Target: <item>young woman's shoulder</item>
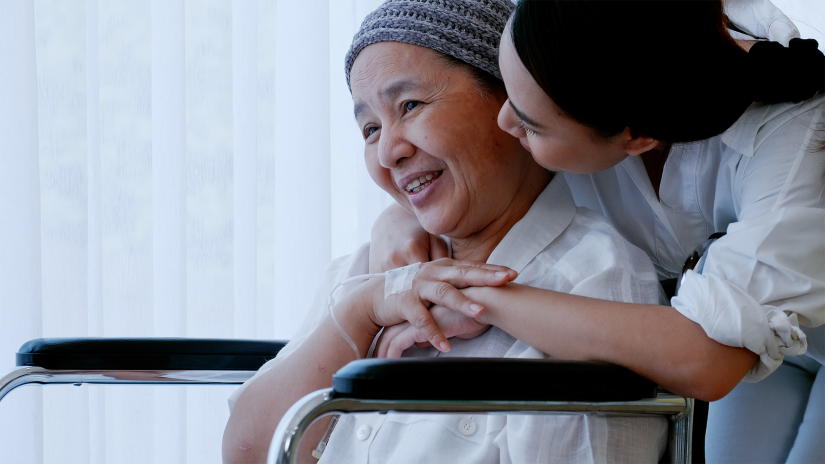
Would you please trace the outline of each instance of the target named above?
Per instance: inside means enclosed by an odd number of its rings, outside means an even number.
[[[781,137],[781,143],[790,149],[784,151],[788,153],[796,153],[789,148],[797,147],[801,149],[803,145],[810,149],[816,141],[822,142],[822,133],[823,113],[825,109],[825,94],[820,93],[810,99],[797,103],[790,102],[773,104],[753,103],[737,121],[720,137],[723,143],[746,156],[756,156],[766,142]],[[806,138],[809,133],[814,136]],[[796,135],[796,137],[788,137],[788,135]]]
[[[753,105],[721,139],[725,145],[741,155],[736,157],[731,180],[731,189],[738,207],[737,218],[743,220],[786,208],[809,207],[821,208],[825,206],[823,194],[823,180],[825,176],[825,95],[819,94],[815,98],[799,103],[786,103],[770,105]]]

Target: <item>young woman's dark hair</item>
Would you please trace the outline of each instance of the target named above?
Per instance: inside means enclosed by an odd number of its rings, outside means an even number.
[[[728,23],[720,0],[618,1],[521,0],[517,6],[511,22],[512,39],[519,57],[539,85],[568,116],[592,128],[602,137],[614,136],[627,127],[638,133],[669,142],[687,142],[705,139],[722,133],[736,121],[753,101],[779,102],[805,100],[825,88],[825,58],[816,48],[816,41],[793,40],[789,49],[772,42],[755,44],[750,53],[743,51],[727,32]]]

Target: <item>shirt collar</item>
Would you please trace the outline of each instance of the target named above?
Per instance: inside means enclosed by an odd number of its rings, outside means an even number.
[[[750,158],[780,125],[797,117],[802,113],[820,105],[825,101],[825,94],[820,93],[812,98],[801,103],[786,102],[774,104],[753,103],[739,119],[721,136],[722,142],[729,147]]]
[[[564,231],[572,221],[576,213],[576,206],[569,188],[562,175],[555,175],[550,183],[538,197],[524,217],[513,226],[494,250],[486,263],[506,266],[520,273],[528,263],[532,260]]]
[[[752,103],[742,116],[729,128],[722,134],[721,138],[723,143],[729,147],[746,156],[752,157],[758,147],[756,143],[757,134],[770,107],[770,105],[758,103]]]

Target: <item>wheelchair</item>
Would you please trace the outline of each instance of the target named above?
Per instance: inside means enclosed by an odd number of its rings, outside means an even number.
[[[704,461],[704,434],[708,403],[674,395],[626,368],[605,363],[487,358],[417,358],[413,359],[367,359],[350,362],[333,376],[333,387],[308,394],[288,410],[275,430],[267,459],[268,464],[292,463],[296,459],[301,437],[313,423],[324,416],[351,413],[395,412],[414,413],[660,415],[670,418],[667,449],[661,462],[680,464]],[[148,338],[52,338],[30,340],[16,354],[16,368],[0,378],[0,400],[13,389],[28,384],[72,384],[215,385],[242,384],[285,346],[286,341],[219,339]],[[709,246],[725,233],[714,233],[689,256],[678,279],[661,282],[668,296],[674,296],[684,273],[696,267],[703,268],[702,259]],[[420,383],[420,378],[439,377],[439,388]],[[697,439],[693,438],[694,412],[698,412]],[[474,389],[464,388],[469,383]]]
[[[663,415],[670,418],[668,446],[663,462],[691,463],[693,400],[672,395],[627,369],[607,363],[473,358],[436,358],[432,359],[364,359],[347,364],[333,376],[333,386],[307,395],[288,410],[275,431],[267,463],[294,463],[302,434],[317,420],[326,415],[367,412],[509,414],[560,414]],[[31,340],[22,346],[16,355],[17,367],[0,379],[0,400],[13,389],[28,384],[66,384],[215,385],[242,384],[285,345],[284,341],[160,338],[52,338]],[[440,388],[429,387],[414,380],[429,377],[440,378]],[[469,391],[463,385],[480,386]]]

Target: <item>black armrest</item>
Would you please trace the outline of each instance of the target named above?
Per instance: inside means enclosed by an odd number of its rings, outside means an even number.
[[[369,359],[350,362],[333,376],[334,397],[385,400],[401,399],[408,400],[524,401],[631,401],[656,397],[657,385],[625,368],[607,363],[545,360],[470,358]]]
[[[287,342],[281,341],[226,339],[148,338],[45,338],[27,341],[16,355],[17,366],[36,366],[48,369],[87,370],[256,370],[268,360],[273,358]]]

